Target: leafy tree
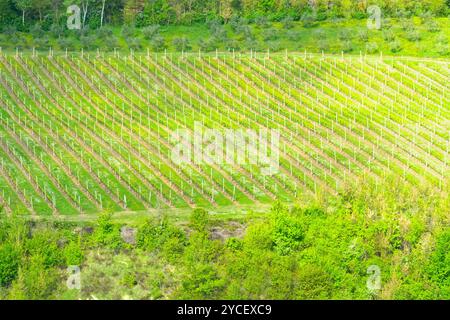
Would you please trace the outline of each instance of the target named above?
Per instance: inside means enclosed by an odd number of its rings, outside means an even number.
[[[18,9],[20,9],[22,13],[22,25],[25,25],[25,20],[26,12],[31,9],[33,4],[33,0],[15,0],[14,2]]]

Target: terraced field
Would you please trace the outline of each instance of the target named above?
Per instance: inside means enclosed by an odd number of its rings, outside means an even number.
[[[380,182],[391,177],[399,177],[404,184],[427,185],[438,190],[448,191],[450,123],[450,61],[430,60],[290,55],[178,55],[151,54],[117,55],[12,55],[0,55],[0,200],[7,214],[42,215],[75,215],[94,214],[104,210],[125,211],[172,208],[235,206],[273,202],[276,198],[291,202],[304,193],[337,192],[347,183],[363,176]],[[192,133],[197,122],[204,127],[221,130],[232,129],[276,129],[279,133],[279,171],[272,175],[264,175],[259,164],[190,163],[178,164],[171,159],[174,146],[171,136],[180,128]]]

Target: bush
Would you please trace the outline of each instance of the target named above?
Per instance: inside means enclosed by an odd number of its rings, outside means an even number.
[[[127,44],[129,48],[134,50],[138,50],[142,49],[142,47],[141,40],[139,38],[135,37],[125,38]]]
[[[100,27],[96,32],[98,37],[101,38],[108,38],[113,37],[113,32],[111,28],[105,27]]]
[[[446,43],[439,43],[436,45],[437,51],[439,54],[444,56],[449,54],[450,52],[449,45]]]
[[[309,12],[305,12],[301,17],[301,19],[300,20],[305,28],[310,28],[315,26],[316,24],[316,16],[313,14]]]
[[[373,42],[369,43],[367,43],[366,46],[366,52],[369,54],[373,54],[378,52],[379,48],[377,43]]]
[[[262,15],[257,17],[256,17],[254,21],[257,27],[260,28],[266,28],[270,26],[269,20],[268,20],[267,16]]]
[[[300,220],[290,213],[288,212],[286,208],[282,208],[278,210],[274,210],[272,214],[271,220],[272,228],[272,236],[273,246],[276,252],[282,255],[286,255],[298,249],[300,245],[304,238],[304,231]]]
[[[136,243],[138,247],[144,250],[151,252],[155,250],[160,250],[167,245],[166,249],[169,247],[175,247],[181,244],[184,244],[186,239],[184,233],[179,229],[169,223],[164,217],[162,220],[147,220],[143,225],[138,228],[136,239]]]
[[[429,262],[427,269],[428,275],[432,281],[438,285],[443,291],[443,296],[450,294],[450,229],[441,234],[438,238],[436,243],[436,247],[431,256]]]
[[[318,47],[320,51],[325,51],[325,52],[329,50],[330,49],[330,45],[328,40],[326,39],[320,39],[318,42]]]
[[[441,29],[438,23],[433,19],[428,22],[427,21],[426,27],[429,32],[434,32],[432,33],[439,32]]]
[[[28,256],[33,257],[38,257],[45,268],[49,268],[59,266],[63,264],[63,257],[61,253],[57,244],[56,234],[52,234],[51,232],[47,231],[39,231],[34,234],[32,238],[28,240],[25,244],[25,251]]]
[[[215,39],[211,39],[203,40],[205,39],[200,39],[198,43],[198,45],[203,52],[209,52],[214,50],[219,47]]]
[[[177,51],[187,51],[191,50],[192,46],[191,48],[190,41],[185,37],[181,37],[183,38],[176,38],[173,40],[173,44]]]
[[[97,244],[105,246],[109,248],[116,249],[123,247],[123,242],[120,233],[120,227],[112,222],[112,214],[108,213],[102,213],[97,220],[97,225],[94,232],[93,237],[94,240]]]
[[[151,25],[153,26],[148,26],[143,28],[142,31],[143,34],[145,39],[150,40],[159,35],[160,27],[159,25]]]
[[[64,29],[61,25],[57,24],[52,24],[50,28],[50,32],[52,36],[56,38],[60,38],[64,33]]]
[[[443,33],[441,33],[437,38],[437,42],[443,44],[447,44],[449,41],[448,37]]]
[[[81,36],[80,40],[81,44],[81,46],[85,49],[90,50],[98,48],[97,39],[97,37],[96,36],[92,34],[93,35]]]
[[[10,244],[4,244],[0,246],[0,286],[6,286],[10,285],[12,281],[16,278],[18,274],[20,257],[19,252]]]
[[[401,51],[402,49],[402,47],[399,41],[395,40],[389,43],[390,52],[391,51],[393,53],[397,53]]]
[[[281,43],[278,41],[270,41],[267,43],[267,47],[270,51],[274,52],[278,52],[283,49],[282,48]]]
[[[227,40],[228,39],[228,35],[227,32],[223,26],[219,26],[219,27],[215,29],[215,30],[212,34],[212,36],[215,40],[219,42],[223,42]]]
[[[240,29],[244,26],[248,24],[248,21],[245,19],[237,15],[235,15],[230,19],[229,23],[232,29],[235,33],[240,33]]]
[[[270,29],[265,29],[262,34],[262,36],[265,42],[266,41],[272,40],[276,40],[278,39],[280,35],[279,34],[279,30],[275,28],[268,28]]]
[[[409,19],[402,19],[401,22],[401,27],[403,30],[404,31],[408,31],[415,30],[415,26],[413,22]]]
[[[79,242],[75,242],[73,241],[64,247],[64,255],[65,265],[68,266],[79,266],[82,264],[84,257],[83,251],[81,247]]]
[[[366,30],[361,30],[358,32],[358,36],[360,40],[364,42],[368,42],[369,38],[368,31]]]
[[[293,30],[289,30],[286,34],[287,38],[291,41],[299,41],[301,37],[301,33],[297,31]]]
[[[348,40],[349,41],[345,41],[341,43],[341,48],[343,52],[348,53],[353,51],[354,49],[354,47],[352,41]]]
[[[352,31],[348,29],[344,29],[340,31],[338,35],[339,40],[344,41],[348,41],[352,39],[353,38],[352,33]]]
[[[384,40],[388,42],[391,42],[395,40],[395,36],[392,30],[384,30],[382,34]]]
[[[157,36],[153,38],[151,44],[153,50],[156,51],[160,51],[164,50],[167,46],[166,45],[166,41],[164,37],[160,36]]]
[[[132,27],[128,25],[125,25],[122,27],[121,34],[124,38],[130,38],[134,36],[135,34],[135,29]]]
[[[295,283],[296,284],[295,299],[307,300],[316,299],[327,299],[331,298],[333,287],[333,282],[331,278],[325,270],[318,266],[309,264],[300,267]]]
[[[202,209],[197,209],[192,212],[192,213],[190,217],[189,225],[192,229],[193,230],[200,232],[202,232],[206,231],[209,224],[209,214],[206,210]]]
[[[233,39],[229,39],[226,44],[226,48],[230,51],[237,51],[241,50],[241,43],[237,40]]]
[[[35,24],[30,30],[30,34],[35,38],[39,38],[43,37],[45,33],[40,24]]]
[[[292,17],[288,16],[289,17],[286,17],[281,21],[284,29],[292,29],[294,26],[294,21]]]
[[[34,40],[34,44],[36,48],[36,49],[41,50],[48,50],[49,46],[50,46],[48,37],[45,36],[41,38],[37,38]]]
[[[421,39],[421,35],[419,31],[414,29],[410,29],[412,30],[407,31],[406,35],[406,39],[412,42],[415,41],[420,41]]]

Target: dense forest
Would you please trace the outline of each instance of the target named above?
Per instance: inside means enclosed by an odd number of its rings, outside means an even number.
[[[65,25],[67,17],[67,8],[72,5],[76,5],[80,8],[83,27],[97,28],[106,24],[113,25],[129,24],[141,27],[157,24],[161,25],[174,24],[190,25],[194,23],[203,22],[218,18],[225,22],[237,16],[246,18],[250,20],[267,19],[272,21],[310,19],[323,20],[337,18],[363,18],[367,16],[367,9],[369,5],[378,5],[385,16],[401,17],[414,15],[418,16],[428,13],[438,16],[448,16],[450,0],[377,0],[373,1],[361,0],[0,0],[0,26],[6,28],[14,27],[22,31],[28,31],[37,24],[41,25],[46,30],[61,28]]]

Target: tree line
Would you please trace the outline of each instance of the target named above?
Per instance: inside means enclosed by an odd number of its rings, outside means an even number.
[[[72,5],[77,5],[80,9],[80,15],[82,27],[94,29],[106,24],[113,25],[129,24],[137,27],[141,27],[158,24],[160,25],[179,24],[187,25],[219,19],[226,23],[233,17],[239,16],[254,21],[263,18],[273,21],[281,21],[285,19],[300,20],[305,15],[312,15],[317,21],[336,18],[365,18],[367,14],[367,8],[371,5],[378,5],[385,16],[405,17],[415,15],[432,14],[436,16],[447,16],[449,12],[450,0],[376,0],[372,1],[364,0],[0,0],[0,25],[1,29],[13,27],[20,31],[28,31],[37,24],[41,25],[43,29],[48,30],[57,26],[64,28],[68,15],[67,8]]]

